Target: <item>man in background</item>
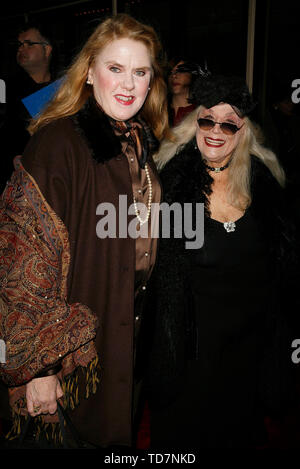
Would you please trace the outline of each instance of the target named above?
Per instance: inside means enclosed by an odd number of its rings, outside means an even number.
[[[50,65],[52,53],[52,46],[49,38],[44,35],[41,26],[29,26],[29,25],[19,33],[17,43],[17,52],[16,59],[18,64],[25,72],[24,77],[25,79],[23,83],[18,83],[17,85],[18,89],[16,90],[22,98],[48,84],[51,82],[51,76]]]
[[[4,123],[0,130],[1,148],[0,173],[0,193],[2,193],[6,182],[9,178],[13,170],[13,158],[17,155],[22,153],[30,137],[27,128],[31,117],[23,103],[22,99],[32,94],[51,83],[54,79],[54,73],[51,68],[53,47],[49,34],[46,33],[41,25],[27,24],[19,30],[16,43],[16,59],[18,67],[17,73],[6,81],[7,90],[6,95],[6,111]]]

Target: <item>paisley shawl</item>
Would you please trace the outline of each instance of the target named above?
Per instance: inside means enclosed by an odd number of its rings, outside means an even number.
[[[73,407],[78,403],[77,386],[73,386],[74,370],[86,371],[86,397],[93,392],[98,381],[97,375],[98,359],[94,343],[98,325],[96,317],[88,307],[80,303],[67,304],[67,278],[70,261],[70,254],[68,233],[64,224],[47,203],[33,178],[26,172],[21,163],[21,157],[15,157],[15,170],[2,195],[0,202],[0,338],[6,343],[6,361],[0,365],[0,378],[9,386],[10,402],[15,414],[26,415],[25,384],[44,370],[61,362],[62,368],[60,375],[65,393],[64,399],[67,406]],[[48,421],[57,421],[57,415],[48,417]]]

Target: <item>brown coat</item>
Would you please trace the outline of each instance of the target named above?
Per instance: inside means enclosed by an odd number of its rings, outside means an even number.
[[[114,238],[99,239],[96,235],[96,225],[100,218],[96,214],[96,207],[103,202],[111,202],[115,207],[118,216],[119,194],[126,195],[128,205],[133,204],[132,187],[127,158],[121,154],[121,145],[105,116],[90,104],[74,116],[58,120],[39,130],[31,139],[23,155],[22,162],[25,169],[32,175],[49,204],[64,223],[68,230],[70,242],[71,262],[68,279],[68,302],[78,301],[90,307],[100,320],[100,326],[96,339],[96,344],[102,369],[102,373],[97,393],[81,403],[73,413],[73,420],[83,437],[100,446],[117,445],[130,445],[132,440],[132,409],[134,334],[134,286],[135,264],[135,240],[131,238]],[[151,167],[155,170],[153,162],[149,161]]]

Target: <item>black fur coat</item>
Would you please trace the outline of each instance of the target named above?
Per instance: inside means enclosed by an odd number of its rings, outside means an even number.
[[[284,192],[265,165],[253,156],[251,163],[251,184],[252,202],[249,209],[256,221],[263,236],[268,240],[270,269],[274,286],[274,298],[270,299],[274,305],[269,321],[270,334],[272,341],[267,348],[262,367],[261,397],[263,405],[276,412],[290,397],[291,339],[299,336],[298,329],[290,333],[288,326],[298,327],[299,322],[293,317],[291,292],[298,282],[298,263],[296,235],[289,212],[289,205],[285,199]],[[154,331],[148,373],[148,391],[150,404],[154,406],[163,406],[177,395],[184,383],[185,363],[193,354],[193,312],[191,308],[190,288],[187,282],[190,257],[194,250],[185,250],[184,245],[185,239],[172,238],[172,233],[170,239],[161,238],[159,252],[156,267],[152,276],[151,288],[149,292],[149,317],[155,313]],[[200,202],[204,203],[206,215],[209,215],[208,196],[211,192],[212,179],[204,166],[194,139],[171,159],[160,173],[163,190],[163,201],[169,204],[190,202],[195,203]]]

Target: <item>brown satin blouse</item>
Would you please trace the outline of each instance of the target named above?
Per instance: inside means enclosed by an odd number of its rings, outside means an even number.
[[[159,212],[150,211],[151,213],[146,227],[148,231],[148,237],[140,236],[136,237],[136,259],[135,282],[135,297],[142,291],[146,289],[146,284],[150,276],[155,263],[157,248],[157,237],[151,237],[151,227],[154,223],[158,223]],[[133,139],[131,133],[127,132],[121,140],[123,154],[127,157],[131,176],[133,195],[137,203],[143,203],[147,208],[149,193],[149,185],[147,180],[146,171],[140,167],[136,150],[136,144]],[[160,204],[161,196],[161,188],[156,176],[148,163],[147,166],[151,180],[152,190],[152,203]],[[141,218],[144,219],[146,214],[141,212]],[[114,130],[118,135],[118,132],[115,128]]]

